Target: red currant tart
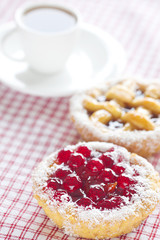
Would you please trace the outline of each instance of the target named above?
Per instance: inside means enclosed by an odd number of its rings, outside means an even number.
[[[59,227],[64,229],[66,233],[81,237],[97,239],[116,237],[129,232],[140,224],[155,208],[160,198],[160,179],[158,174],[147,160],[133,153],[128,152],[125,148],[110,143],[96,142],[83,143],[75,145],[69,146],[52,154],[38,165],[33,174],[33,186],[34,196],[42,207],[50,219]]]

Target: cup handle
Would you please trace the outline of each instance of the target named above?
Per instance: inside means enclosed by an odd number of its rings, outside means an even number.
[[[23,50],[19,49],[18,50],[16,53],[12,54],[8,51],[8,41],[11,40],[11,39],[16,32],[18,33],[18,29],[16,28],[13,29],[5,34],[2,39],[1,44],[3,54],[9,58],[10,59],[14,61],[23,62],[27,61],[26,60],[25,54],[24,54]],[[14,50],[16,49],[12,49],[12,51]],[[18,57],[16,56],[14,55],[18,55]]]

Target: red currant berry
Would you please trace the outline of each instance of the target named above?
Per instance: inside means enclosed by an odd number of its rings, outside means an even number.
[[[82,187],[82,182],[80,178],[75,174],[69,174],[64,180],[63,185],[64,189],[68,191],[69,192],[73,192],[78,189]]]
[[[96,176],[91,176],[93,177],[89,177],[85,182],[84,187],[85,192],[88,192],[90,188],[91,185],[95,185],[99,184],[98,180]]]
[[[71,196],[73,201],[77,201],[75,200],[80,199],[84,197],[84,193],[82,189],[79,189],[75,190],[75,191],[70,193]]]
[[[72,171],[68,169],[62,169],[60,168],[56,170],[55,175],[56,177],[62,179],[62,180],[68,175],[71,173],[72,173]]]
[[[85,160],[84,156],[82,154],[74,153],[70,156],[69,163],[68,161],[69,167],[73,170],[74,170],[82,166],[84,166]]]
[[[111,209],[111,203],[109,199],[104,199],[98,203],[97,204],[96,208],[103,210],[107,209]]]
[[[122,174],[125,170],[125,168],[121,166],[117,165],[113,165],[112,168],[113,171],[118,175]]]
[[[123,203],[124,205],[124,201],[121,196],[114,196],[116,197],[112,197],[110,200],[111,204],[111,209],[114,208],[119,208]]]
[[[80,168],[76,169],[77,176],[78,175],[81,179],[82,181],[86,181],[89,177],[90,175],[88,171],[86,171],[85,167],[81,166]]]
[[[110,168],[112,167],[114,162],[112,158],[111,154],[106,153],[102,155],[101,154],[100,158],[103,162],[105,167]]]
[[[66,191],[62,190],[56,190],[53,196],[53,200],[54,199],[59,202],[68,202],[72,199],[71,198]]]
[[[88,192],[87,195],[93,202],[97,202],[103,198],[105,197],[105,193],[103,187],[102,187],[99,185],[95,185],[91,187]]]
[[[114,196],[116,197],[112,197],[111,199],[105,199],[100,202],[99,203],[97,207],[102,209],[103,210],[108,210],[106,209],[110,210],[115,208],[119,208],[123,203],[124,205],[124,203],[123,199],[119,196]]]
[[[71,155],[72,151],[68,150],[62,150],[58,152],[58,154],[57,159],[60,164],[62,163],[66,164],[68,161]]]
[[[50,188],[55,189],[53,190],[57,190],[57,189],[62,187],[62,181],[60,179],[56,178],[51,178],[49,179],[48,179],[47,183],[47,187]]]
[[[96,159],[90,159],[87,164],[86,167],[89,171],[90,173],[90,175],[97,175],[104,169],[104,165],[103,162],[98,159],[94,158]]]
[[[97,177],[97,176],[90,176],[87,181],[90,185],[95,185],[100,182],[98,180]]]
[[[127,188],[129,189],[121,188],[119,187],[118,189],[117,187],[116,194],[130,198],[128,199],[131,200],[133,194],[134,194],[137,192],[133,189],[131,189]]]
[[[84,157],[89,158],[91,155],[91,151],[88,147],[84,146],[79,146],[76,151],[77,153],[81,153]]]
[[[137,182],[135,180],[123,175],[120,175],[117,180],[118,186],[118,187],[125,188],[130,186],[131,185],[135,184]]]
[[[106,170],[105,168],[99,176],[99,180],[103,183],[112,183],[116,181],[117,179],[117,178],[113,170],[106,168]]]
[[[78,200],[77,199],[77,203],[76,201],[77,205],[85,207],[91,206],[92,204],[92,202],[89,198],[85,197],[83,198],[82,198]]]

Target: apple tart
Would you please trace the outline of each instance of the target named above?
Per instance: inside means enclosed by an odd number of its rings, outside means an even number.
[[[111,143],[97,142],[90,142],[86,143],[82,142],[57,151],[52,154],[43,160],[35,170],[33,174],[33,186],[34,196],[42,207],[50,219],[59,227],[64,229],[67,234],[86,238],[99,239],[116,237],[129,232],[140,224],[155,208],[160,199],[160,179],[158,174],[147,160],[134,153],[130,153],[124,148]]]
[[[77,94],[71,98],[70,108],[71,116],[77,130],[85,141],[98,141],[111,142],[127,148],[130,152],[134,152],[142,156],[147,157],[160,150],[160,82],[153,80],[146,80],[148,81],[133,79],[120,79],[120,80],[104,84],[98,87],[96,87],[85,92]]]

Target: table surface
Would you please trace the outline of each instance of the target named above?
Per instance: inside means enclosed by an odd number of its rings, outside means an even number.
[[[69,98],[45,98],[32,96],[17,92],[0,83],[0,186],[0,239],[22,239],[27,240],[34,239],[44,239],[69,240],[76,238],[70,237],[53,225],[43,211],[37,204],[36,200],[33,200],[31,175],[34,168],[44,157],[55,150],[68,144],[76,143],[80,138],[73,126],[69,118],[68,106]],[[127,66],[124,73],[132,75],[139,75],[148,78],[158,78],[160,73],[160,13],[160,0],[135,0],[131,1],[123,0],[59,0],[58,2],[70,4],[79,10],[85,22],[95,25],[111,34],[120,41],[127,53],[128,57]],[[160,205],[156,209],[137,229],[128,234],[114,239],[139,240],[147,240],[160,239]],[[16,9],[25,0],[0,0],[0,25],[8,21],[13,19],[13,15]],[[155,167],[160,173],[160,163],[157,161],[160,155],[156,154],[151,161]],[[6,66],[6,71],[10,70]]]

